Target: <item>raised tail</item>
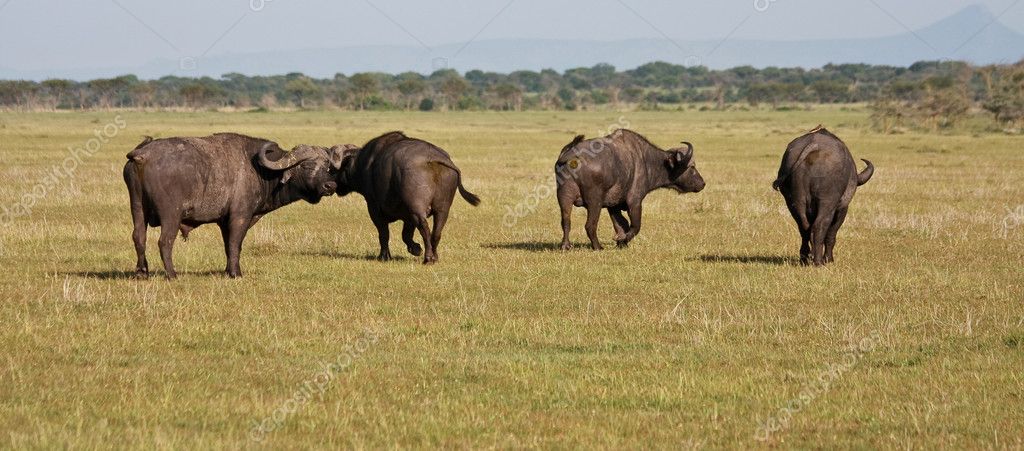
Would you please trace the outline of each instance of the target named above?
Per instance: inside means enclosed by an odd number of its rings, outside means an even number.
[[[874,167],[872,163],[865,159],[861,159],[867,166],[863,171],[858,174],[857,179],[857,185],[859,186],[863,185],[868,182],[871,178],[874,171]]]
[[[467,202],[473,206],[477,206],[481,203],[481,199],[476,195],[468,191],[463,185],[461,172],[453,163],[442,161],[436,161],[436,163],[440,164],[456,172],[458,182],[457,187],[460,194]]]

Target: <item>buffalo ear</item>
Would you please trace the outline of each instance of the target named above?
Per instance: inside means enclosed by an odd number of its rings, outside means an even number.
[[[331,167],[337,170],[341,168],[344,160],[344,156],[342,151],[335,146],[330,149],[329,154],[329,158]]]
[[[686,152],[682,151],[676,151],[674,156],[673,158],[675,162],[677,165],[681,165],[685,163],[689,158],[689,156]]]
[[[667,157],[665,161],[666,166],[670,169],[674,169],[680,165],[684,164],[685,157],[681,151],[673,150],[669,152]]]
[[[360,149],[359,147],[352,144],[346,144],[340,145],[333,146],[330,150],[330,159],[331,165],[334,169],[338,170],[342,168],[347,160],[354,158]]]
[[[691,159],[693,155],[693,145],[687,142],[682,142],[688,146],[685,149],[679,150],[678,149],[673,151],[673,159],[676,165],[680,165],[685,166],[689,165]]]

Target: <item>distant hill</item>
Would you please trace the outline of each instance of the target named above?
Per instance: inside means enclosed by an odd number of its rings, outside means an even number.
[[[52,77],[86,79],[132,73],[147,79],[168,75],[217,77],[226,73],[237,72],[249,75],[266,75],[300,72],[317,77],[329,77],[339,72],[348,74],[367,71],[397,73],[408,71],[427,73],[446,67],[464,71],[475,69],[507,73],[515,70],[566,69],[608,62],[620,69],[629,69],[655,60],[686,65],[703,65],[716,69],[748,65],[759,67],[820,67],[829,63],[861,63],[906,66],[921,60],[954,59],[980,64],[1016,62],[1024,56],[1024,36],[1000,23],[986,8],[977,5],[968,7],[949,17],[921,30],[883,38],[791,41],[715,40],[692,41],[659,39],[640,39],[608,42],[588,41],[505,39],[453,44],[435,47],[433,52],[413,46],[372,46],[215,55],[196,62],[186,61],[157,60],[140,67],[100,68],[68,68],[58,73],[21,72],[0,67],[0,78],[42,79]]]

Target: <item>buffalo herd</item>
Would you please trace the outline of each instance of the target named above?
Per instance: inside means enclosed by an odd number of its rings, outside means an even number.
[[[271,141],[232,133],[220,133],[204,137],[147,138],[128,154],[123,174],[128,189],[134,229],[132,235],[137,256],[136,277],[149,277],[146,249],[147,227],[160,227],[159,251],[167,279],[176,278],[172,255],[178,232],[186,239],[191,230],[205,223],[219,225],[226,255],[225,273],[232,278],[241,276],[240,257],[243,241],[249,229],[264,215],[300,199],[315,204],[325,196],[359,193],[366,201],[369,216],[379,235],[379,260],[390,260],[389,223],[402,221],[402,240],[410,254],[423,257],[423,264],[437,263],[442,231],[447,221],[456,191],[473,207],[481,200],[464,187],[462,173],[444,149],[396,131],[381,135],[360,146],[344,144],[327,147],[300,144],[287,152]],[[663,187],[681,193],[699,193],[706,185],[697,169],[693,144],[663,150],[636,132],[621,128],[606,136],[589,140],[580,135],[562,148],[554,167],[562,230],[561,250],[569,250],[572,207],[586,208],[585,228],[592,250],[602,250],[596,231],[602,208],[607,210],[614,229],[617,246],[625,247],[641,230],[643,200],[650,192]],[[832,262],[837,232],[844,221],[855,190],[871,178],[874,166],[865,159],[866,169],[858,173],[849,149],[838,137],[819,126],[789,143],[772,187],[782,193],[801,235],[800,261],[818,266]],[[423,246],[414,240],[418,231]]]

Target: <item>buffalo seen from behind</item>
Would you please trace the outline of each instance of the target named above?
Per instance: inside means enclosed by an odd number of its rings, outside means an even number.
[[[620,247],[626,246],[640,232],[643,200],[650,192],[660,188],[668,188],[681,193],[697,193],[706,186],[695,165],[693,146],[685,142],[685,146],[665,151],[659,148],[640,135],[629,130],[620,129],[605,137],[587,140],[580,135],[562,149],[555,165],[558,202],[560,206],[563,236],[561,247],[564,251],[570,249],[571,210],[573,206],[587,208],[586,231],[594,250],[603,249],[597,237],[597,226],[602,209],[607,209],[615,231],[615,240]],[[623,215],[624,210],[629,215],[628,221]]]
[[[773,183],[773,188],[781,192],[798,227],[802,241],[800,252],[801,263],[819,266],[834,261],[833,251],[838,231],[846,218],[849,206],[858,187],[869,181],[875,169],[870,161],[864,160],[866,167],[860,174],[849,150],[842,140],[819,125],[813,130],[791,142],[784,153],[777,178]]]
[[[380,249],[378,260],[391,260],[389,245],[389,223],[403,221],[402,238],[409,253],[415,256],[424,255],[424,265],[438,262],[437,248],[457,189],[466,201],[475,207],[481,200],[464,188],[460,171],[455,165],[447,152],[428,142],[408,137],[401,132],[390,132],[371,140],[361,148],[351,145],[335,146],[343,152],[341,169],[337,177],[337,193],[340,197],[356,191],[365,198],[370,218],[377,229]],[[419,231],[423,242],[423,248],[414,241],[414,231]],[[433,229],[429,225],[427,219],[433,215]]]
[[[242,243],[248,230],[265,214],[301,199],[314,204],[335,192],[335,171],[341,166],[342,150],[301,145],[286,153],[274,142],[232,133],[220,133],[205,137],[179,137],[153,140],[149,137],[128,154],[123,174],[128,189],[134,226],[133,239],[138,259],[135,273],[142,278],[148,276],[149,270],[145,254],[147,226],[161,228],[159,247],[167,279],[176,278],[172,257],[173,245],[178,231],[186,238],[191,230],[203,224],[216,223],[220,227],[227,258],[226,272],[229,277],[241,277],[239,259]]]

